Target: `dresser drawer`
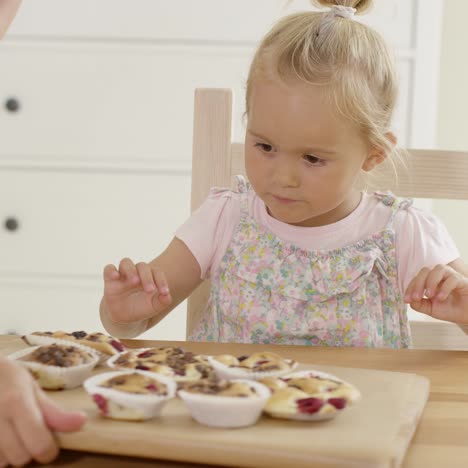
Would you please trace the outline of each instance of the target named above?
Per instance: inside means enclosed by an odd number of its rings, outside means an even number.
[[[35,274],[39,276],[70,275],[99,278],[105,263],[116,262],[125,256],[140,260],[149,260],[161,252],[173,236],[174,231],[189,216],[190,176],[152,173],[129,175],[119,173],[42,171],[27,171],[1,170],[0,175],[0,276]],[[17,227],[12,229],[14,223],[10,220],[15,220]],[[5,225],[9,219],[9,230]]]
[[[252,48],[221,45],[215,47],[180,45],[136,45],[121,43],[56,43],[0,44],[0,68],[2,75],[0,82],[0,127],[2,131],[0,146],[0,159],[20,162],[31,158],[66,163],[92,164],[105,163],[114,165],[121,160],[131,160],[135,165],[153,163],[157,161],[191,161],[194,88],[199,87],[221,87],[234,89],[236,93],[236,125],[239,129],[244,108],[243,89]],[[238,130],[237,136],[241,139],[242,132]]]

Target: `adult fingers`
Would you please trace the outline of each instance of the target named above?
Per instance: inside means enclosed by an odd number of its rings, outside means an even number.
[[[16,405],[17,409],[12,420],[13,426],[23,445],[31,457],[42,463],[50,462],[55,458],[58,452],[54,438],[48,427],[46,426],[40,406],[39,396],[44,394],[35,382],[32,382],[31,388],[31,392],[24,393],[20,404]]]
[[[28,463],[32,458],[17,433],[12,422],[8,420],[2,420],[0,423],[0,452],[6,461],[8,463],[14,466],[22,466]]]
[[[38,394],[38,399],[44,420],[48,427],[59,432],[71,432],[80,429],[86,421],[87,417],[83,412],[65,410],[59,407],[56,403],[51,400],[40,390]]]

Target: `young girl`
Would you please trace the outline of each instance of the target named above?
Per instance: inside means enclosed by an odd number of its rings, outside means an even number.
[[[125,337],[135,336],[156,324],[206,278],[211,280],[210,299],[190,339],[232,342],[345,346],[408,347],[411,343],[406,311],[408,303],[416,310],[441,319],[461,323],[468,323],[468,273],[448,232],[435,217],[412,207],[408,200],[399,200],[390,193],[362,193],[355,187],[359,177],[395,155],[396,138],[389,128],[397,96],[396,70],[380,34],[352,18],[371,4],[369,0],[319,1],[328,10],[295,14],[280,20],[261,42],[251,65],[247,83],[246,112],[248,120],[245,143],[246,172],[250,185],[240,178],[238,190],[214,189],[206,201],[179,230],[164,252],[148,264],[122,260],[118,268],[110,264],[104,268],[104,294],[101,306],[102,322],[110,334]]]

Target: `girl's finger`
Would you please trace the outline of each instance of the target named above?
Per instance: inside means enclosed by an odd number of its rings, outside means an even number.
[[[32,459],[18,435],[12,423],[8,420],[2,420],[0,423],[0,452],[9,464],[16,466],[22,466],[27,464]]]
[[[410,304],[411,308],[417,311],[432,317],[432,303],[430,299],[422,298],[422,299],[418,301],[414,301],[410,302]]]
[[[442,301],[446,300],[449,295],[461,284],[463,284],[462,280],[458,274],[452,274],[445,279],[434,292],[435,299]]]
[[[152,299],[152,304],[153,310],[157,313],[163,312],[172,302],[172,298],[170,294],[171,293],[163,295],[162,294],[161,295],[155,294]]]
[[[116,280],[120,278],[120,274],[116,267],[112,264],[107,264],[109,265],[106,265],[103,271],[103,275],[104,281],[107,281]]]
[[[436,292],[439,288],[441,282],[447,278],[450,274],[450,270],[444,265],[437,265],[430,271],[427,277],[425,287],[425,293],[428,298],[431,298],[435,296]]]
[[[405,302],[417,301],[421,300],[423,297],[425,286],[426,279],[430,271],[429,268],[422,268],[416,276],[410,283],[406,291],[405,296]]]
[[[141,262],[136,265],[136,267],[144,290],[148,292],[154,292],[156,289],[156,285],[151,268],[147,263]]]
[[[136,285],[140,283],[140,279],[135,265],[130,258],[125,258],[120,261],[119,267],[119,271],[121,275],[123,275],[124,279],[128,280],[130,284]]]
[[[158,292],[158,294],[164,296],[169,294],[169,288],[164,272],[163,272],[159,270],[153,270],[152,272],[153,276]]]

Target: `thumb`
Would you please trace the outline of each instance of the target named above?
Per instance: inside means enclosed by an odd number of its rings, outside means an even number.
[[[152,303],[153,311],[157,313],[163,312],[172,302],[172,297],[169,292],[169,294],[161,294],[155,293],[152,299]]]
[[[45,423],[51,430],[61,432],[71,432],[80,429],[86,421],[86,414],[79,411],[69,411],[61,409],[57,404],[50,399],[40,390],[38,390],[38,400]]]
[[[429,316],[432,316],[432,304],[431,300],[424,298],[418,301],[414,301],[410,303],[411,308],[421,313],[425,314]]]

